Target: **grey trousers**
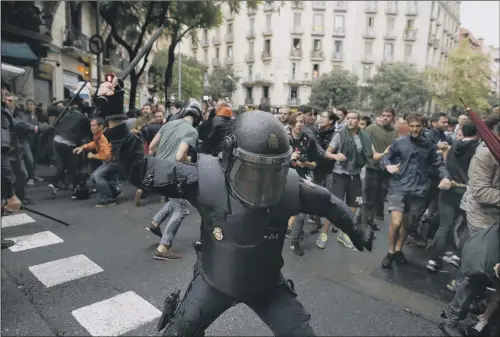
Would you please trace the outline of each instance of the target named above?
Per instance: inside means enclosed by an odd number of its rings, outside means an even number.
[[[156,223],[161,224],[171,213],[171,216],[166,226],[161,239],[160,244],[165,245],[170,248],[171,247],[176,234],[183,220],[188,214],[189,203],[183,199],[171,198],[165,205],[153,218]]]

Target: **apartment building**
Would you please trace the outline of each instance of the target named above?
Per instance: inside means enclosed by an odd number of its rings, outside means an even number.
[[[45,19],[44,35],[28,31],[25,26],[16,28],[16,22],[9,22],[7,27],[2,21],[2,29],[6,27],[16,31],[5,37],[12,41],[17,40],[13,33],[17,33],[21,36],[11,47],[17,50],[21,44],[25,51],[31,51],[32,63],[15,64],[20,70],[16,72],[21,75],[14,78],[12,87],[15,88],[15,94],[23,101],[27,99],[34,99],[38,102],[49,104],[53,97],[60,100],[70,97],[73,88],[78,82],[78,75],[91,80],[92,87],[97,86],[97,58],[90,53],[88,45],[89,38],[96,33],[96,11],[89,1],[59,1],[50,14],[52,19],[49,23]],[[109,27],[102,21],[100,34],[105,41],[105,49],[101,57],[101,75],[110,72],[118,73],[127,65],[127,61],[119,46],[110,35]],[[137,107],[148,100],[148,93],[146,85],[142,85],[137,89],[136,102]],[[125,81],[126,92],[124,105],[128,108],[130,81]],[[49,3],[39,2],[34,4],[41,9]],[[38,52],[40,43],[45,47],[44,52]],[[2,31],[2,43],[4,38],[4,31]],[[42,12],[45,16],[50,13]]]
[[[209,66],[209,71],[214,71],[219,65],[228,64],[233,66],[236,74],[240,79],[237,92],[233,96],[233,104],[258,105],[264,98],[274,105],[285,105],[296,106],[308,103],[312,84],[321,74],[329,72],[335,67],[341,67],[357,74],[362,86],[373,76],[381,63],[406,62],[422,69],[428,66],[437,66],[446,59],[449,51],[458,40],[460,1],[266,1],[255,10],[249,8],[237,15],[225,11],[225,21],[218,29],[198,31],[199,45],[188,41],[182,44],[182,52],[195,58]]]

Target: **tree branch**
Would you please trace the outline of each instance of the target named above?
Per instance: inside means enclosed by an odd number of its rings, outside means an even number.
[[[176,45],[181,42],[181,41],[185,36],[187,33],[194,29],[198,26],[198,24],[194,24],[196,25],[193,25],[189,27],[181,34],[178,37],[175,42]]]
[[[136,74],[137,78],[139,78],[142,74],[143,73],[148,62],[148,57],[151,50],[151,48],[146,52],[143,64],[140,69]]]
[[[137,54],[141,46],[146,32],[150,22],[151,22],[151,18],[155,2],[150,2],[147,14],[140,32],[135,48],[133,50],[135,55],[136,54]]]
[[[123,39],[118,35],[117,31],[116,26],[113,21],[109,18],[105,12],[101,11],[101,15],[111,28],[111,34],[114,40],[125,48],[129,54],[130,59],[133,59],[133,50],[131,46]]]

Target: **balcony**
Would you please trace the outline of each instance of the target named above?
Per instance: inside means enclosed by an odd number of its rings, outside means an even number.
[[[291,74],[285,82],[286,84],[296,86],[306,86],[311,85],[311,80],[306,77],[304,73],[304,76],[300,76],[296,74]]]
[[[264,62],[268,62],[272,60],[272,56],[270,51],[265,51],[263,52],[262,52],[261,56],[261,60]]]
[[[251,29],[246,32],[246,38],[250,40],[250,39],[254,39],[256,38],[256,34],[254,29]]]
[[[436,25],[439,26],[440,26],[444,23],[443,22],[442,16],[438,16],[436,21]]]
[[[376,35],[375,30],[371,28],[367,28],[363,36],[366,39],[375,39]]]
[[[312,36],[324,36],[324,26],[314,26],[311,33]]]
[[[348,5],[347,1],[336,1],[334,7],[334,12],[346,12],[348,7]]]
[[[406,16],[417,16],[418,14],[418,10],[417,6],[409,6],[408,8],[407,6],[406,13],[405,11]]]
[[[231,11],[230,11],[226,13],[225,16],[226,21],[233,21],[235,18],[235,13]]]
[[[394,56],[392,55],[385,55],[383,58],[382,62],[385,63],[393,63],[394,61]]]
[[[405,29],[404,36],[404,40],[407,41],[415,41],[417,36],[417,29]]]
[[[68,30],[66,33],[66,38],[63,43],[63,47],[62,52],[77,58],[86,56],[89,52],[88,44],[89,37],[75,30]]]
[[[448,55],[449,51],[450,50],[448,46],[444,45],[443,46],[442,44],[441,49],[442,54]]]
[[[191,48],[195,51],[197,50],[198,46],[199,45],[195,43],[194,40],[191,40]]]
[[[257,9],[255,8],[247,8],[247,15],[250,16],[255,16],[257,12]]]
[[[333,52],[332,55],[332,62],[342,62],[343,60],[343,53],[341,52]]]
[[[243,78],[242,82],[242,86],[246,87],[263,86],[271,86],[273,82],[269,76],[262,76],[259,72],[258,74],[252,75],[247,76]]]
[[[2,1],[1,6],[2,13],[1,17],[2,23],[2,40],[6,39],[12,42],[22,42],[32,44],[31,48],[35,48],[34,53],[38,56],[45,57],[45,52],[49,49],[48,44],[52,43],[52,27],[57,7],[53,8],[54,4],[52,2],[32,1],[28,1],[21,3],[18,1]]]
[[[275,7],[275,5],[273,1],[266,1],[264,4],[263,8],[264,12],[273,11],[274,11]]]
[[[104,57],[103,62],[102,71],[105,73],[117,73],[121,72],[122,68],[122,61],[119,56],[115,53],[114,52],[110,52],[108,57]]]
[[[201,46],[204,48],[208,48],[209,46],[208,38],[206,37],[204,38],[200,41]]]
[[[416,64],[415,58],[412,56],[404,56],[404,63],[411,64],[409,65],[413,64]]]
[[[386,32],[386,33],[383,38],[388,41],[396,40],[396,34],[395,36],[394,31],[392,31],[388,32],[390,31]]]
[[[273,31],[272,27],[267,27],[262,31],[262,35],[265,37],[269,37],[273,35]]]
[[[367,1],[365,5],[365,13],[372,14],[376,14],[377,12],[377,2],[375,1]]]
[[[303,29],[302,27],[294,26],[293,26],[291,30],[291,34],[298,35],[302,35],[303,33]]]
[[[225,64],[228,65],[232,65],[233,63],[233,57],[231,56],[229,56],[225,58]]]
[[[431,21],[435,21],[437,18],[437,14],[434,12],[432,12],[430,18]]]
[[[313,10],[326,10],[326,1],[314,1],[312,6],[313,8]]]
[[[333,33],[333,37],[345,37],[346,33],[345,32],[345,27],[339,27],[335,28]]]
[[[225,41],[226,43],[230,43],[234,42],[234,32],[229,32],[231,33],[226,33],[225,36]]]
[[[293,49],[293,47],[290,51],[290,59],[294,60],[298,60],[302,59],[302,50],[298,49]]]
[[[221,60],[218,58],[213,58],[212,61],[212,66],[217,67],[221,65]]]
[[[366,55],[366,53],[363,57],[363,58],[361,62],[365,64],[372,64],[374,63],[374,59],[373,55]]]
[[[443,32],[447,34],[451,33],[450,32],[450,31],[446,25],[444,26],[443,27]]]
[[[389,4],[388,2],[385,13],[388,15],[397,15],[398,13],[398,7],[397,3],[393,2],[391,3],[393,4]]]
[[[291,4],[291,8],[294,9],[304,9],[304,5],[303,1],[292,1]]]
[[[310,54],[310,57],[311,61],[323,61],[324,59],[324,52],[321,50],[312,50]]]
[[[245,105],[254,105],[254,101],[253,98],[249,97],[246,97],[244,101]]]
[[[290,106],[299,106],[301,105],[300,98],[288,98],[287,101],[287,105]]]
[[[249,52],[251,53],[246,54],[244,58],[245,62],[249,63],[254,62],[255,62],[255,54],[253,52]]]
[[[212,40],[212,44],[215,45],[220,45],[221,43],[221,39],[220,35],[217,35],[213,37]]]

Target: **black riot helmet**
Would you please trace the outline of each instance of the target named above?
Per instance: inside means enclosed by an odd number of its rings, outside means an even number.
[[[196,99],[190,98],[190,99],[186,101],[182,109],[179,114],[180,118],[183,118],[187,116],[192,116],[194,120],[193,125],[193,127],[195,127],[201,122],[202,118],[202,110],[201,105]]]
[[[223,168],[232,191],[236,197],[246,204],[253,207],[268,207],[277,203],[284,195],[291,157],[292,151],[285,129],[280,121],[271,114],[261,111],[253,111],[248,113],[240,114],[232,121],[222,145],[222,151],[221,155]]]

